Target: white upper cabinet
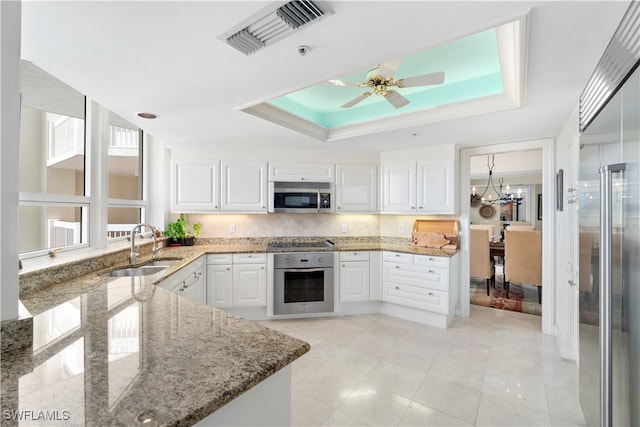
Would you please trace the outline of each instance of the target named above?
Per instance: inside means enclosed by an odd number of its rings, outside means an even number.
[[[395,212],[404,213],[409,212],[416,213],[416,166],[413,162],[412,164],[394,165],[382,165],[382,179],[383,183],[382,196],[382,212]]]
[[[256,212],[267,212],[267,162],[221,161],[221,211],[238,212],[243,212],[247,213]]]
[[[336,213],[346,213],[377,212],[377,165],[342,165],[338,164],[336,167]]]
[[[274,163],[269,163],[269,181],[286,182],[327,182],[331,183],[335,182],[334,171],[336,166],[332,164],[294,163],[283,162],[278,162]]]
[[[171,174],[171,210],[175,212],[194,213],[215,211],[219,210],[219,168],[220,162],[217,160],[204,160],[198,161],[190,160],[186,161],[176,160],[172,160],[171,165],[172,169]]]
[[[453,161],[444,160],[440,161],[419,162],[417,165],[417,213],[442,214],[450,214],[455,213],[455,195],[454,182]]]
[[[383,165],[382,212],[401,213],[436,214],[453,214],[456,210],[455,200],[454,169],[453,161],[449,160],[425,161],[402,165]]]

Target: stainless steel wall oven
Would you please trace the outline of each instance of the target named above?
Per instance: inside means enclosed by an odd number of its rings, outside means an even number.
[[[317,253],[307,252],[299,252],[295,253],[274,253],[274,315],[315,313],[334,312],[334,256],[332,252]]]

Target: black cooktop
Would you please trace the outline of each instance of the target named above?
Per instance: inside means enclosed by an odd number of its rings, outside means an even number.
[[[306,241],[302,242],[282,241],[272,241],[267,246],[267,250],[272,251],[308,251],[317,250],[324,251],[337,250],[335,243],[329,240],[324,240],[320,241]]]

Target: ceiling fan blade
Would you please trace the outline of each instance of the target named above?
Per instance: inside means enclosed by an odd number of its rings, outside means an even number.
[[[406,87],[413,87],[420,86],[435,85],[440,84],[444,82],[444,72],[443,71],[422,75],[401,79],[397,81],[396,86],[401,88]]]
[[[378,75],[389,78],[393,77],[397,71],[403,61],[403,58],[399,58],[387,62],[379,64]]]
[[[409,100],[397,92],[392,90],[393,91],[388,91],[384,96],[386,100],[390,103],[396,108],[400,108],[408,104],[409,104]]]
[[[367,86],[361,83],[355,82],[348,82],[340,80],[334,80],[328,80],[326,83],[338,86],[348,86],[363,87]]]
[[[342,105],[341,108],[349,108],[357,104],[371,95],[371,92],[368,92],[361,95]]]

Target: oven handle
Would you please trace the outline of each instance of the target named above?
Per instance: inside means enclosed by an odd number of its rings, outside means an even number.
[[[324,271],[329,269],[333,269],[333,267],[320,267],[318,268],[302,268],[282,269],[273,269],[276,270],[286,272],[317,272]]]

